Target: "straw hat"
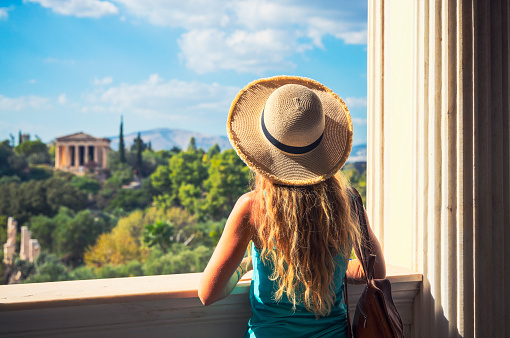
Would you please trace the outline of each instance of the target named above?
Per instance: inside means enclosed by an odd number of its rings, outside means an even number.
[[[319,82],[306,78],[294,76],[278,76],[253,81],[240,91],[231,105],[227,122],[227,130],[230,142],[240,157],[251,169],[277,183],[285,185],[309,185],[318,183],[334,175],[345,163],[351,150],[353,130],[349,111],[341,98]]]

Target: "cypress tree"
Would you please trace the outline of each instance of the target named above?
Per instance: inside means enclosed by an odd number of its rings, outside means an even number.
[[[22,139],[22,133],[20,129],[19,131],[19,136],[18,145],[19,145],[23,142]]]
[[[196,141],[194,137],[191,137],[190,140],[187,150],[187,152],[196,152],[197,150],[196,145]]]
[[[138,134],[136,141],[137,161],[137,165],[139,173],[139,175],[141,175],[142,163],[142,156],[143,146],[143,142],[141,138],[141,134],[139,131]]]
[[[119,160],[121,163],[125,163],[126,162],[125,157],[125,148],[123,134],[123,117],[121,116],[120,132],[119,141]]]

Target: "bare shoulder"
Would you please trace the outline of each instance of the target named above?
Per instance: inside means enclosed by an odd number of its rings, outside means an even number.
[[[255,197],[255,193],[254,191],[250,191],[250,192],[243,194],[237,201],[234,207],[234,211],[240,213],[244,216],[249,216],[251,213],[252,205]]]
[[[247,231],[251,234],[252,223],[251,221],[252,209],[252,205],[254,198],[254,192],[248,192],[240,197],[235,204],[234,208],[231,212],[226,224],[225,229],[228,229],[234,232],[239,232],[243,233]]]

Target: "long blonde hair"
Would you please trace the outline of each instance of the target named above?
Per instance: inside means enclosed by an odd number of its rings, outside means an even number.
[[[278,282],[273,296],[276,301],[280,301],[285,293],[294,308],[299,302],[309,311],[315,313],[316,317],[328,315],[335,303],[334,284],[343,282],[334,280],[335,263],[334,259],[339,253],[348,261],[351,246],[357,244],[359,237],[359,230],[350,206],[349,195],[344,178],[341,174],[311,186],[285,186],[276,184],[258,174],[255,181],[255,202],[252,210],[256,227],[256,238],[261,250],[261,260],[270,262],[275,269],[269,279]]]

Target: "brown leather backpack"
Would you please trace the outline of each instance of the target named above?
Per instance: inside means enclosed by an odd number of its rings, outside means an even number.
[[[358,192],[353,188],[350,189],[353,196],[353,207],[358,216],[362,240],[361,246],[355,249],[356,253],[362,264],[365,273],[366,285],[357,304],[351,332],[350,318],[348,313],[348,323],[349,337],[359,338],[368,337],[372,338],[381,337],[404,338],[402,321],[392,299],[391,292],[391,285],[388,279],[373,279],[374,269],[375,255],[371,254],[367,223],[361,198]],[[348,310],[347,288],[347,284],[344,280],[344,299]]]

